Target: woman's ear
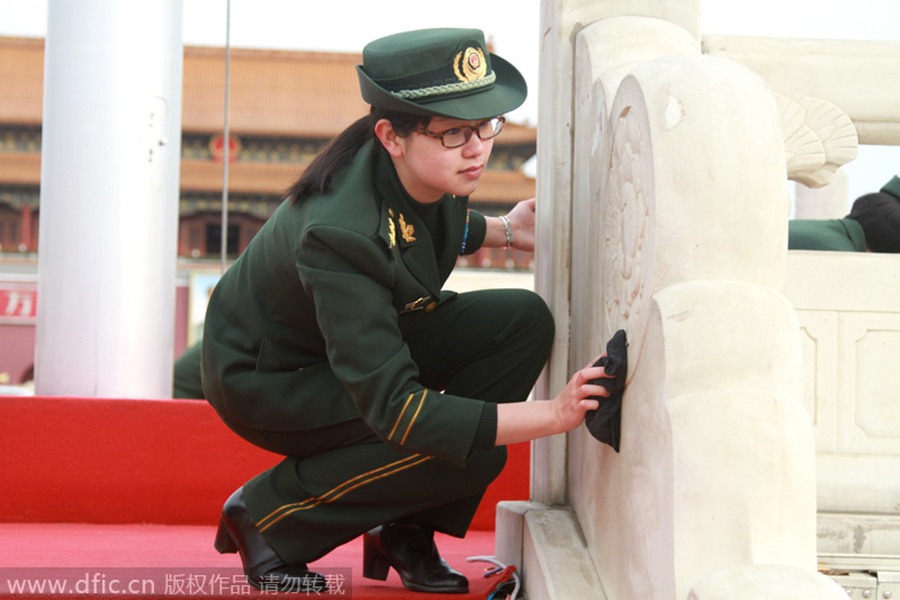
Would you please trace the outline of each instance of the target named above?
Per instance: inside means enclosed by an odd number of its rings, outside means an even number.
[[[381,119],[376,122],[374,130],[376,136],[387,151],[391,156],[396,158],[401,156],[403,152],[402,140],[397,134],[389,120],[385,119]]]

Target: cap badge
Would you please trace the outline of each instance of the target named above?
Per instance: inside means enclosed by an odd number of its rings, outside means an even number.
[[[463,82],[472,81],[484,78],[487,72],[487,63],[483,52],[480,48],[474,47],[470,47],[460,52],[454,58],[453,64],[454,72],[459,81]]]

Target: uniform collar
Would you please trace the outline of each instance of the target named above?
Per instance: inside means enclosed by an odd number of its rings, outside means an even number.
[[[439,272],[432,241],[425,225],[415,207],[415,202],[404,189],[392,162],[386,152],[374,142],[372,150],[374,188],[379,199],[381,215],[379,233],[391,252],[396,248],[407,267],[431,293],[437,296],[440,292],[441,285]],[[443,203],[447,196],[438,201]]]

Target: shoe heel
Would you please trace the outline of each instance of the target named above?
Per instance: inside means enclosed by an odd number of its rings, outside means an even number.
[[[385,581],[387,578],[390,566],[384,555],[366,539],[363,548],[363,577],[376,580]]]
[[[230,553],[234,553],[238,551],[237,545],[224,522],[225,521],[220,520],[214,544],[215,549],[221,554]]]

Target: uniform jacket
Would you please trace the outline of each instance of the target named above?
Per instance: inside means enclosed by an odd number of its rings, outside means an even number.
[[[336,178],[330,193],[293,204],[288,200],[281,204],[216,286],[208,304],[203,339],[203,385],[206,396],[225,421],[258,430],[312,430],[361,417],[377,435],[390,444],[462,464],[469,451],[483,407],[482,401],[440,394],[417,383],[418,371],[402,338],[398,320],[412,311],[430,311],[453,295],[441,289],[454,266],[465,236],[467,253],[480,247],[486,230],[484,216],[468,209],[468,199],[446,195],[441,201],[444,247],[436,254],[427,229],[419,219],[386,153],[370,141]]]
[[[810,250],[822,250],[856,252],[865,252],[867,248],[864,231],[859,222],[853,219],[846,219],[816,220],[795,220],[789,221],[789,249]]]

